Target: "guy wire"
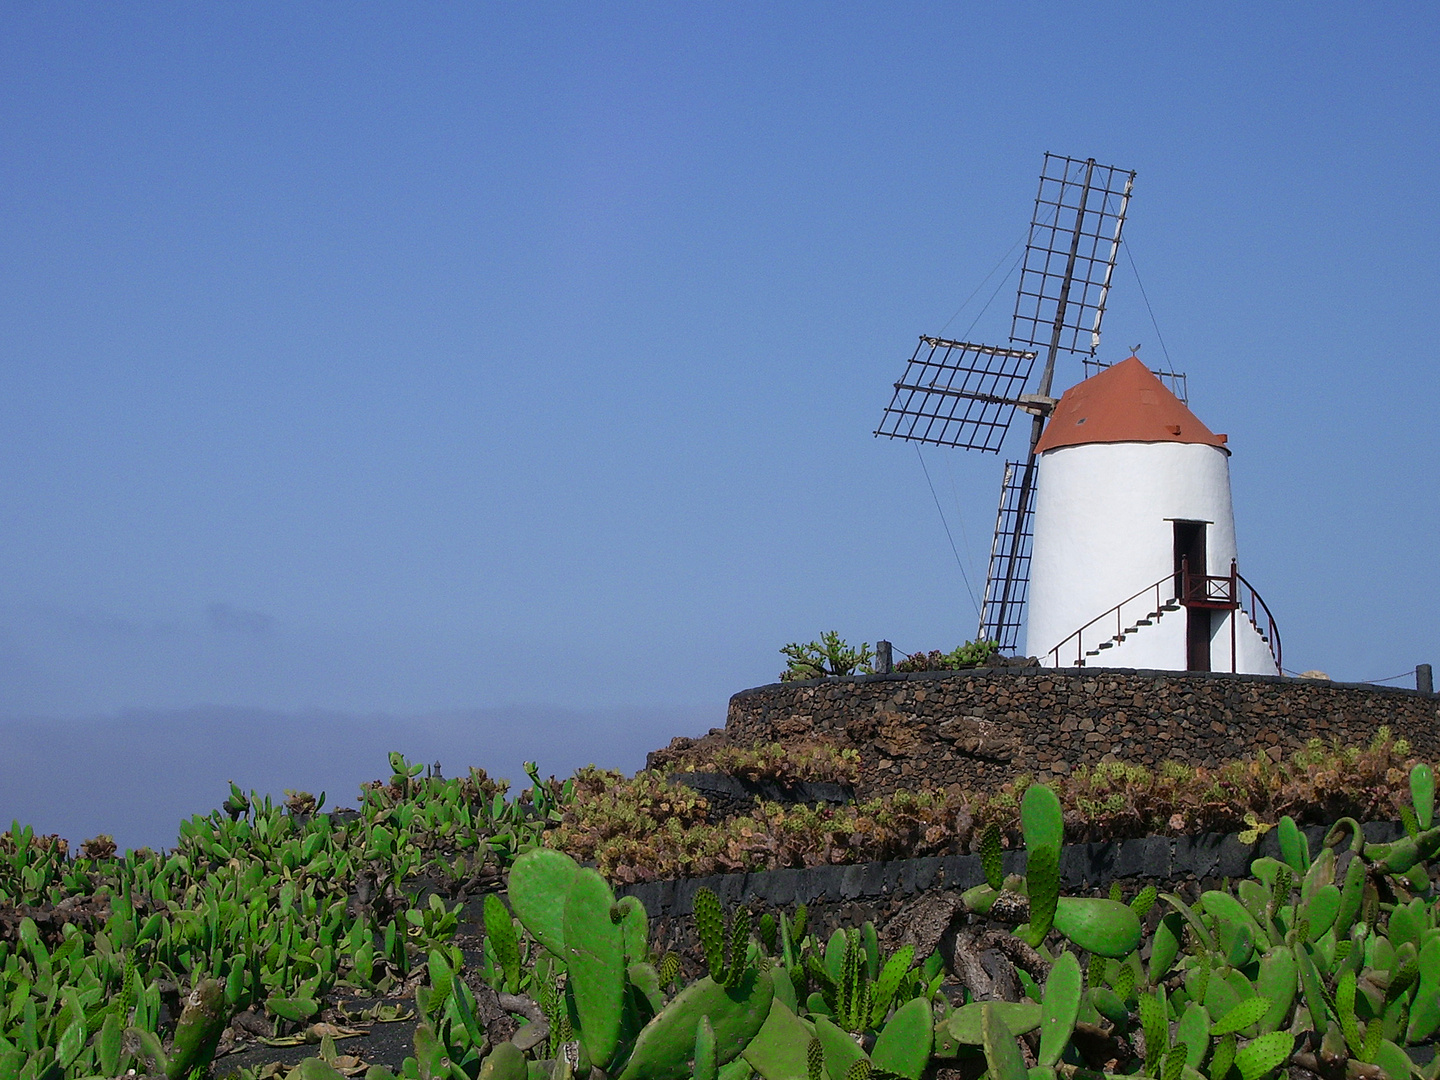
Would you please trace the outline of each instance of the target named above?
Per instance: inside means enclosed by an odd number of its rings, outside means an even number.
[[[918,444],[914,445],[934,501],[941,518],[944,529],[951,547],[967,591],[978,618],[980,609],[964,566],[955,544],[940,502],[936,493]]]
[[[1131,249],[1131,243],[1127,240],[1122,244],[1135,276],[1136,281],[1150,317],[1163,353],[1164,353],[1167,367],[1173,371],[1174,365],[1170,357],[1157,321],[1141,279]]]

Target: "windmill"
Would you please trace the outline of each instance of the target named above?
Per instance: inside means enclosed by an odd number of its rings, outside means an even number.
[[[1004,651],[1017,647],[1028,589],[1036,478],[1036,450],[1047,418],[1059,400],[1051,394],[1057,360],[1062,352],[1081,357],[1089,365],[1106,366],[1095,359],[1135,172],[1046,152],[1044,158],[1015,300],[1009,348],[922,336],[874,435],[998,454],[1018,409],[1031,415],[1028,451],[1023,461],[1006,461],[977,637],[996,641]],[[1040,349],[1046,352],[1035,392],[1025,392]]]

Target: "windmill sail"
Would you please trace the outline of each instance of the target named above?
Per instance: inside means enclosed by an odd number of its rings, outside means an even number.
[[[1053,405],[1050,397],[1057,358],[1062,351],[1089,357],[1098,349],[1101,328],[1135,173],[1046,152],[1018,288],[1011,335],[1012,345],[1046,347],[1046,359],[1036,397]],[[1029,451],[1022,468],[1006,470],[978,634],[1010,650],[1017,646],[1028,588],[1036,470],[1035,453],[1048,410],[1036,410],[1031,426]]]
[[[1036,480],[1035,449],[1054,399],[1050,396],[1057,358],[1062,351],[1089,359],[1096,351],[1135,173],[1046,152],[1021,271],[1008,348],[922,336],[874,434],[998,454],[1018,407],[1032,414],[1027,458],[1006,465],[978,634],[1011,651],[1018,645],[1028,590],[1031,534]],[[1024,393],[1041,348],[1047,354],[1036,393]]]
[[[1002,651],[1011,652],[1018,647],[1029,583],[1034,494],[1035,462],[1031,459],[1026,461],[1007,461],[1004,469],[999,507],[990,557],[978,638],[996,641]]]
[[[1135,173],[1087,161],[1046,153],[1018,287],[1010,337],[1013,344],[1092,356],[1098,348],[1103,318]]]
[[[998,452],[1032,368],[1036,353],[922,336],[902,378],[894,384],[894,395],[875,434],[953,447]]]

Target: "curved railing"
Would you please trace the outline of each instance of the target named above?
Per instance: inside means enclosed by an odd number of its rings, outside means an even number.
[[[1283,672],[1282,659],[1282,646],[1277,624],[1268,606],[1258,592],[1242,575],[1235,571],[1234,576],[1237,582],[1244,586],[1249,595],[1250,602],[1249,606],[1241,605],[1257,630],[1260,630],[1259,612],[1263,611],[1269,633],[1265,635],[1278,670]],[[1237,589],[1236,596],[1237,603],[1241,597]]]
[[[1105,633],[1109,634],[1109,619],[1114,618],[1114,633],[1104,640],[1111,645],[1123,642],[1128,634],[1123,613],[1126,606],[1143,597],[1154,595],[1154,608],[1128,629],[1132,631],[1169,611],[1177,610],[1180,606],[1225,609],[1242,611],[1267,643],[1278,670],[1282,670],[1282,652],[1278,626],[1268,606],[1255,588],[1240,574],[1233,559],[1229,575],[1208,575],[1191,573],[1183,560],[1180,572],[1167,574],[1154,584],[1147,586],[1082,626],[1045,654],[1056,667],[1060,666],[1060,656],[1073,640],[1076,648],[1075,667],[1086,667],[1085,634],[1103,622]],[[1236,649],[1232,616],[1231,633],[1231,667],[1235,667]],[[1166,585],[1172,593],[1179,591],[1179,597],[1163,598]],[[1243,601],[1248,593],[1249,604]],[[1099,648],[1110,647],[1100,643]]]

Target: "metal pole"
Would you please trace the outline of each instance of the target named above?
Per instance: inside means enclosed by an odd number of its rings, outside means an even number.
[[[1049,395],[1064,325],[1064,320],[1078,252],[1095,163],[1094,159],[1088,159],[1084,183],[1075,221],[1075,228],[1057,305],[1057,310],[1046,362],[1039,389],[1040,395]],[[1032,424],[1032,448],[1038,442],[1044,419],[1038,414]]]

